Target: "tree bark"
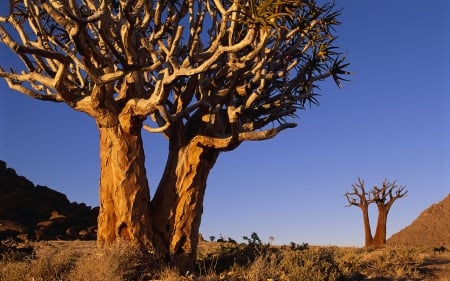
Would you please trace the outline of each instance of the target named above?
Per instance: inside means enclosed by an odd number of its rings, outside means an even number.
[[[373,246],[378,248],[383,246],[386,245],[387,223],[387,218],[389,210],[386,205],[383,203],[379,205],[378,206],[378,214],[377,225],[375,233],[373,240]]]
[[[360,208],[361,208],[363,215],[364,228],[365,236],[365,247],[371,247],[373,243],[373,239],[371,230],[370,221],[368,210],[368,206],[367,201],[365,204],[361,204]]]
[[[98,229],[97,238],[100,245],[108,245],[119,239],[125,239],[147,248],[152,248],[152,236],[151,221],[149,188],[145,168],[145,158],[140,130],[126,130],[118,123],[107,127],[99,126],[100,138],[100,162],[101,166],[100,183],[100,211],[98,219]]]
[[[167,164],[162,178],[152,202],[153,222],[154,237],[155,245],[159,251],[164,251],[168,256],[170,263],[177,266],[181,273],[193,269],[195,262],[197,251],[199,229],[203,210],[203,200],[205,192],[207,178],[216,161],[219,154],[218,150],[213,148],[201,146],[199,142],[195,138],[185,145],[180,145],[171,138],[169,149],[169,155]]]

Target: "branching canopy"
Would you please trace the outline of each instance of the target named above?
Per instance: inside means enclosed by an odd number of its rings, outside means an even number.
[[[381,187],[374,186],[369,192],[366,192],[364,185],[364,181],[358,177],[358,183],[352,184],[353,191],[345,193],[345,195],[349,204],[348,206],[357,206],[361,208],[362,206],[374,203],[380,206],[385,206],[389,208],[394,202],[396,200],[400,198],[405,197],[407,193],[406,186],[398,186],[396,181],[390,182],[385,179],[383,182]]]
[[[334,4],[319,5],[315,1],[277,0],[189,0],[183,1],[117,0],[11,0],[9,14],[0,18],[0,41],[11,49],[22,61],[22,65],[5,70],[6,66],[0,67],[0,77],[5,78],[10,88],[37,99],[56,102],[64,102],[76,110],[84,112],[95,118],[100,126],[108,126],[117,121],[125,127],[132,120],[139,120],[147,131],[163,133],[169,137],[174,134],[190,139],[202,135],[202,144],[220,149],[229,149],[244,140],[256,140],[271,138],[281,130],[297,125],[290,121],[297,111],[309,104],[317,104],[316,93],[318,82],[331,76],[339,87],[349,65],[335,45],[334,27],[339,24]],[[384,194],[381,190],[378,194],[383,199]]]

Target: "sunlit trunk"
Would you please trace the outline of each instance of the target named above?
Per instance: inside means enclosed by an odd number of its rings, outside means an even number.
[[[171,141],[168,160],[165,171],[152,203],[154,237],[155,245],[160,251],[165,251],[171,263],[177,266],[180,271],[184,272],[193,268],[195,261],[197,249],[199,229],[203,210],[203,201],[208,174],[214,165],[219,153],[216,149],[202,147],[197,143],[192,141],[186,145],[180,146]]]
[[[108,245],[119,239],[126,239],[148,248],[152,248],[152,236],[149,189],[145,167],[145,159],[140,130],[134,130],[137,132],[127,133],[118,124],[110,127],[103,127],[99,126],[100,138],[100,162],[101,166],[100,185],[100,211],[98,219],[98,233],[97,237],[100,245]]]
[[[378,216],[377,225],[373,241],[373,246],[376,247],[381,247],[385,245],[386,245],[387,225],[387,221],[388,211],[387,207],[383,204],[384,205],[378,206]]]

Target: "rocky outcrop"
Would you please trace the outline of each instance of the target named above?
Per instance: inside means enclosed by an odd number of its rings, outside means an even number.
[[[0,160],[0,240],[4,240],[8,238],[14,237],[23,241],[30,240],[48,240],[61,239],[65,240],[82,239],[96,239],[96,232],[98,208],[92,208],[83,203],[70,202],[65,195],[49,188],[45,186],[35,185],[23,176],[18,175],[14,169],[8,168],[5,162]]]
[[[409,246],[414,246],[443,247],[450,248],[450,193],[448,196],[438,203],[432,205],[421,213],[411,224],[392,236],[387,242],[389,244],[397,244]]]

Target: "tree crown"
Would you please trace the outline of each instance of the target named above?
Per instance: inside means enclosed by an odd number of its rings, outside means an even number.
[[[49,1],[31,0],[15,1],[11,0],[9,14],[0,18],[0,40],[22,60],[22,66],[8,71],[0,66],[0,77],[5,78],[10,88],[37,99],[56,102],[64,102],[76,110],[88,113],[103,127],[118,123],[131,128],[130,122],[140,124],[148,131],[180,136],[187,140],[200,135],[202,144],[220,149],[231,149],[244,140],[256,140],[271,138],[281,130],[295,126],[291,119],[299,109],[304,109],[306,104],[317,104],[318,83],[331,76],[340,88],[348,64],[335,44],[334,26],[340,25],[334,3],[320,5],[313,1],[253,0],[249,1],[225,0],[154,1],[140,0],[53,0]]]
[[[364,180],[358,177],[358,182],[352,185],[353,192],[347,192],[344,194],[349,204],[348,206],[352,206],[365,207],[369,204],[374,203],[379,206],[385,206],[389,208],[395,200],[406,196],[407,194],[406,185],[398,186],[396,181],[390,182],[385,179],[380,187],[375,186],[370,190],[366,192],[364,185]]]

